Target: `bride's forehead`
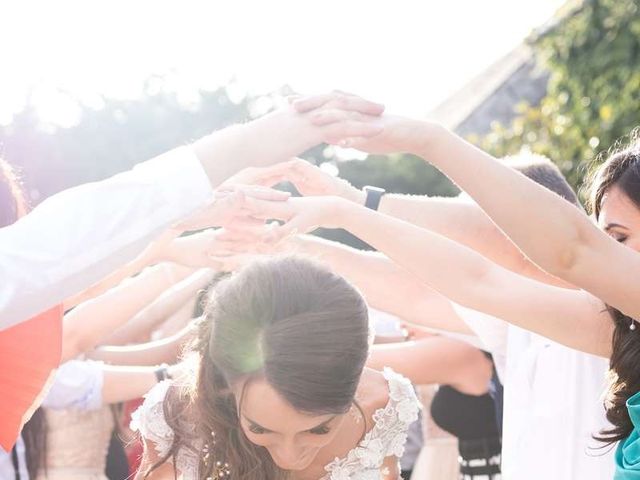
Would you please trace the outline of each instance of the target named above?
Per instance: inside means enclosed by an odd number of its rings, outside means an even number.
[[[301,431],[307,428],[313,428],[318,423],[333,416],[329,415],[311,415],[307,413],[298,411],[264,379],[258,378],[250,381],[241,387],[244,391],[242,395],[242,401],[240,408],[241,415],[257,423],[262,427],[275,431],[282,431],[289,428],[281,428],[296,426]]]

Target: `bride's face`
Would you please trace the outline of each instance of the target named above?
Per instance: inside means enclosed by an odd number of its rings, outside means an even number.
[[[304,470],[312,463],[321,449],[333,441],[345,417],[344,414],[311,415],[297,411],[263,379],[254,379],[245,386],[241,405],[239,406],[241,427],[250,441],[267,449],[277,466],[285,470]],[[236,399],[241,397],[242,385],[236,391]]]

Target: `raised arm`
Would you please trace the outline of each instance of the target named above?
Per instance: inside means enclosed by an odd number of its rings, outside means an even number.
[[[48,309],[89,287],[138,255],[148,243],[172,225],[207,205],[210,201],[214,188],[242,168],[254,165],[265,165],[288,158],[324,141],[335,141],[349,135],[368,136],[379,133],[381,129],[367,121],[383,112],[383,107],[349,96],[335,94],[333,100],[342,114],[337,121],[321,126],[313,126],[308,115],[298,114],[288,107],[253,122],[223,130],[199,140],[191,147],[179,148],[104,181],[72,188],[49,198],[20,220],[0,231],[0,277],[6,280],[0,284],[0,328],[6,328]],[[354,118],[352,112],[359,112],[362,117]]]
[[[129,320],[145,306],[176,282],[186,277],[192,272],[188,269],[168,264],[162,264],[149,268],[137,276],[108,291],[107,293],[83,303],[65,315],[63,323],[63,333],[62,362],[69,360],[87,351],[91,350],[109,334]]]
[[[640,287],[635,279],[640,271],[640,254],[620,244],[603,232],[581,211],[522,175],[506,167],[489,155],[476,148],[443,128],[425,124],[425,142],[420,154],[432,162],[472,196],[491,217],[532,260],[549,272],[590,292],[604,301],[633,317],[640,317]],[[445,157],[456,159],[448,162]]]
[[[591,293],[605,302],[632,317],[640,318],[640,286],[636,280],[640,267],[640,254],[620,244],[598,229],[583,212],[564,201],[559,197],[438,125],[431,123],[386,116],[381,122],[385,128],[382,134],[371,139],[357,138],[342,141],[342,145],[370,152],[385,153],[398,151],[411,152],[423,157],[437,167],[473,198],[492,219],[531,260],[548,272]],[[315,108],[322,103],[312,98],[303,100],[297,107],[301,112]]]
[[[88,353],[86,357],[93,360],[97,360],[116,365],[158,365],[164,363],[175,363],[177,360],[185,344],[194,337],[196,328],[194,323],[192,322],[175,334],[166,338],[159,340],[127,346],[115,346],[107,345],[99,347]]]
[[[113,331],[100,342],[106,345],[125,345],[147,341],[151,332],[178,311],[187,303],[191,301],[197,296],[197,292],[202,289],[211,281],[213,274],[209,269],[200,269],[170,287],[148,302],[123,325]]]
[[[124,280],[137,274],[147,267],[160,261],[158,254],[166,242],[169,243],[180,232],[169,230],[150,243],[144,251],[133,260],[119,268],[95,284],[76,295],[64,301],[64,309],[68,310],[92,298],[99,296],[120,283]]]
[[[378,309],[392,314],[408,322],[442,330],[468,334],[473,333],[455,313],[450,301],[428,286],[423,281],[380,253],[360,251],[338,243],[307,235],[294,237],[286,247],[296,251],[317,256],[330,265],[332,269],[356,285],[362,292],[369,304]]]
[[[428,229],[452,239],[477,251],[493,261],[513,271],[544,282],[566,287],[566,283],[548,274],[529,261],[507,236],[500,230],[478,205],[468,199],[457,197],[433,197],[422,195],[387,194],[381,198],[378,211]],[[294,159],[270,167],[250,169],[244,176],[245,182],[266,185],[273,185],[282,181],[290,181],[296,188],[303,196],[318,196],[323,195],[338,196],[364,206],[366,196],[364,192],[356,188],[345,180],[330,174],[302,159]]]
[[[285,235],[295,231],[305,231],[316,226],[331,228],[345,228],[383,253],[448,298],[467,307],[487,313],[580,350],[607,356],[610,350],[612,323],[601,301],[585,292],[550,286],[513,273],[495,264],[476,252],[433,232],[337,198],[292,198],[282,203],[260,202],[261,214],[288,220],[276,235]]]

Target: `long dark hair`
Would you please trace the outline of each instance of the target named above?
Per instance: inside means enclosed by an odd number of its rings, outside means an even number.
[[[164,403],[165,418],[175,433],[171,450],[148,473],[184,448],[204,443],[207,454],[200,457],[200,479],[216,478],[217,469],[228,463],[232,478],[247,480],[273,480],[286,478],[287,474],[276,466],[267,450],[250,442],[240,426],[236,398],[231,388],[240,381],[258,377],[263,378],[298,411],[312,414],[345,413],[353,403],[355,394],[368,353],[368,312],[362,296],[347,281],[311,260],[295,256],[284,256],[256,262],[220,282],[213,290],[194,350],[199,358],[197,382],[193,389],[176,386],[170,390]]]
[[[606,417],[614,427],[602,431],[594,438],[606,444],[611,444],[624,439],[630,435],[634,428],[628,413],[626,402],[631,396],[640,391],[640,339],[637,332],[629,328],[635,320],[610,306],[606,306],[614,322],[614,331],[612,341],[612,353],[610,359],[610,384],[605,401]],[[637,140],[638,131],[632,133],[632,141],[629,146],[615,152],[595,171],[591,181],[590,200],[590,207],[596,219],[599,218],[606,195],[613,186],[618,187],[640,210],[640,144]]]
[[[10,225],[28,212],[29,204],[25,196],[19,176],[9,163],[0,158],[0,228]],[[44,464],[46,449],[47,428],[44,413],[41,408],[38,408],[23,428],[21,434],[25,444],[27,468],[30,478],[36,478],[39,470]]]

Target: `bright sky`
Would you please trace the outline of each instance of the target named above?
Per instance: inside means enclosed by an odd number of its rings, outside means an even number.
[[[33,97],[44,120],[63,125],[72,125],[76,115],[74,104],[59,88],[99,108],[99,94],[121,98],[139,96],[144,80],[154,74],[170,74],[174,86],[188,103],[197,88],[214,88],[235,78],[239,81],[235,92],[263,93],[287,83],[301,92],[318,92],[340,87],[385,103],[391,111],[421,116],[519,43],[534,28],[545,22],[564,2],[560,0],[251,0],[168,1],[152,0],[111,0],[107,2],[58,0],[38,2],[23,0],[4,3],[1,9],[0,43],[3,47],[0,75],[0,124],[10,122],[12,113],[23,106],[28,87],[36,85]]]

